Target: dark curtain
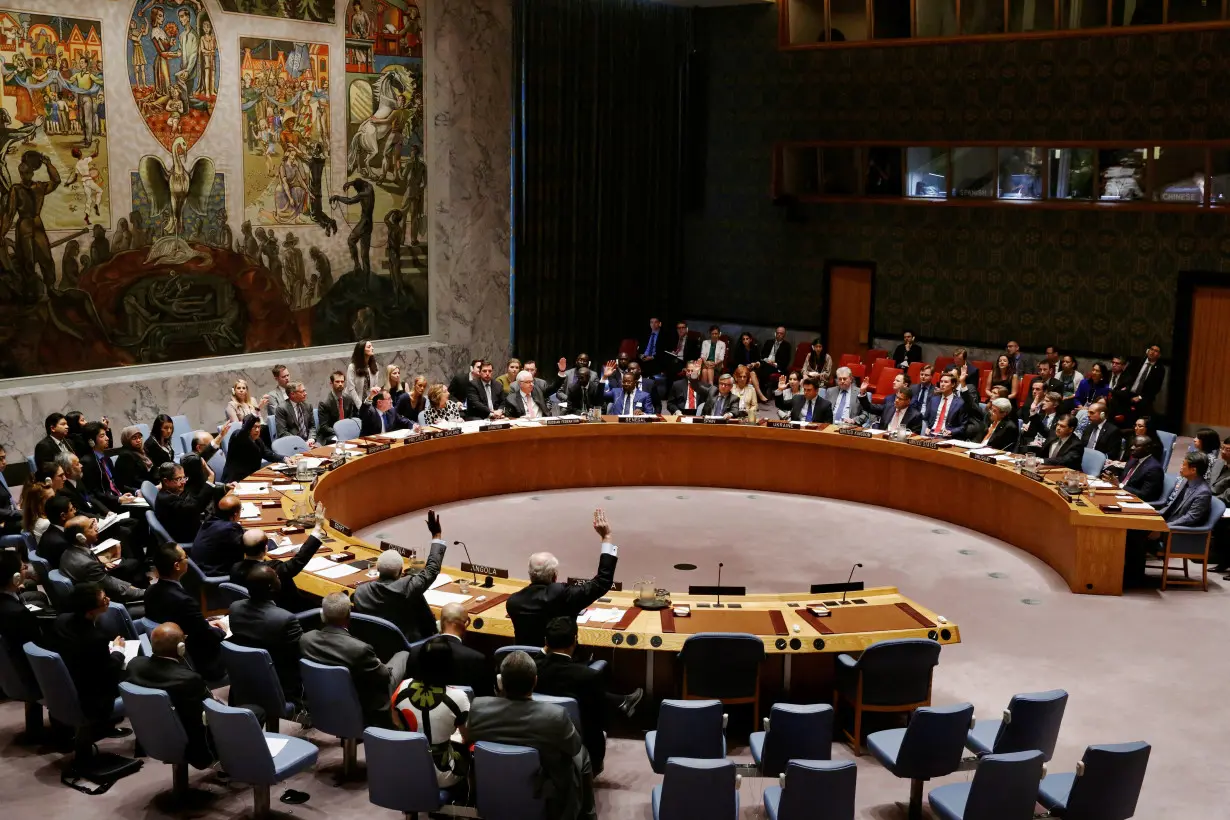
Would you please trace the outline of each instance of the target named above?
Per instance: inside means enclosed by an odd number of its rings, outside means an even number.
[[[622,338],[641,335],[651,314],[667,319],[675,306],[682,274],[682,234],[683,136],[687,114],[687,68],[691,34],[690,11],[644,0],[518,0],[515,23],[515,117],[513,141],[514,341],[517,355],[539,358],[546,372],[561,355],[571,360],[583,349],[595,359],[613,355]]]

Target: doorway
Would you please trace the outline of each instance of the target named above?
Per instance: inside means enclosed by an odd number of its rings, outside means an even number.
[[[1213,427],[1224,435],[1230,431],[1230,345],[1230,284],[1224,274],[1197,272],[1180,272],[1174,324],[1174,354],[1168,404],[1172,420],[1178,422],[1183,433],[1188,434],[1202,427]]]
[[[870,262],[843,262],[831,261],[826,263],[825,272],[827,298],[824,340],[827,352],[837,361],[842,353],[862,353],[870,347],[873,306],[875,264]]]

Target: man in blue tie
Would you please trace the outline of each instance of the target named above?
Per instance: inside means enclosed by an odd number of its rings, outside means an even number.
[[[639,359],[642,369],[646,374],[651,376],[657,373],[656,359],[659,349],[661,322],[657,317],[649,319],[650,331],[644,344],[641,348]]]
[[[791,421],[802,421],[808,423],[833,423],[833,409],[831,403],[819,394],[819,379],[814,377],[806,377],[802,383],[802,395],[795,396],[792,401],[790,416]]]
[[[920,371],[918,384],[910,388],[913,396],[910,406],[925,415],[931,398],[934,394],[935,389],[933,382],[934,368],[930,365],[925,365]]]
[[[399,415],[392,407],[392,399],[387,389],[377,394],[371,403],[365,404],[360,412],[361,422],[360,436],[375,435],[401,429],[410,429],[414,426],[409,420]]]
[[[861,425],[867,418],[858,400],[859,394],[858,388],[854,384],[852,372],[849,367],[843,366],[835,370],[836,385],[828,390],[827,400],[834,406],[834,422],[838,424],[850,424]]]
[[[717,391],[711,394],[704,407],[702,415],[709,416],[719,416],[728,419],[746,417],[746,410],[742,409],[739,397],[732,393],[734,381],[732,374],[724,374],[719,378]]]
[[[1181,486],[1159,510],[1168,527],[1198,527],[1205,524],[1210,512],[1212,493],[1209,485],[1204,477],[1208,467],[1208,458],[1203,452],[1195,451],[1186,454],[1180,467]],[[1138,584],[1144,579],[1145,552],[1157,554],[1164,546],[1164,534],[1157,532],[1130,531],[1128,540],[1124,572],[1124,584]]]
[[[22,525],[22,512],[14,503],[8,484],[3,475],[3,471],[7,465],[7,456],[4,448],[0,446],[0,534],[7,535],[20,533]]]
[[[607,393],[606,397],[609,401],[608,412],[617,415],[638,415],[645,414],[652,415],[657,414],[651,396],[645,391],[637,389],[636,378],[633,372],[628,372],[622,375],[621,387]]]

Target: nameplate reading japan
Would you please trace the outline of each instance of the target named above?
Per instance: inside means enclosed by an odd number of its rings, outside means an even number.
[[[462,563],[460,566],[461,572],[468,572],[476,574],[488,575],[499,578],[506,579],[510,577],[507,569],[475,564]]]
[[[352,536],[352,530],[348,527],[333,519],[329,519],[329,526],[333,529],[347,536]]]
[[[625,416],[622,415],[618,417],[618,423],[626,423],[639,424],[650,423],[659,421],[659,417],[655,415]]]
[[[873,434],[869,431],[851,427],[842,427],[837,430],[837,434],[863,438],[872,438]]]

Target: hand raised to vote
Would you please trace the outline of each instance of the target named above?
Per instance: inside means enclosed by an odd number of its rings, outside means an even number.
[[[788,381],[786,375],[780,375],[778,381],[778,390],[783,390],[787,387]]]
[[[870,389],[871,385],[869,378],[864,378],[861,382],[859,390],[860,395],[865,394]]]
[[[611,528],[607,520],[603,509],[599,508],[594,511],[593,525],[594,529],[603,539],[607,539],[611,533]]]
[[[442,532],[442,527],[441,520],[433,510],[429,510],[427,518],[427,525],[433,538],[439,538]]]
[[[558,362],[558,371],[561,373],[567,370],[567,362],[566,358],[561,357]]]

